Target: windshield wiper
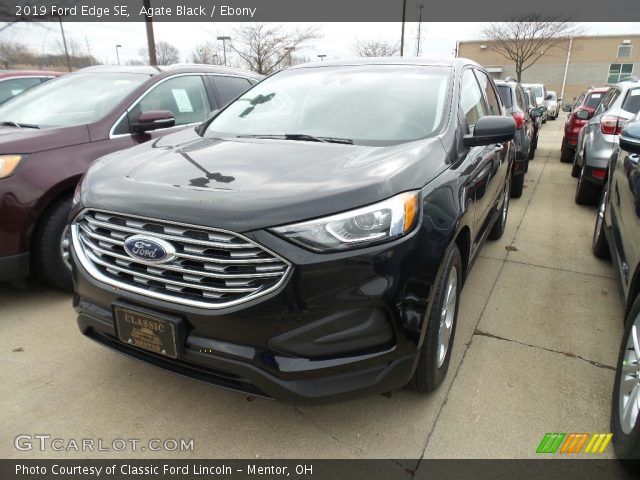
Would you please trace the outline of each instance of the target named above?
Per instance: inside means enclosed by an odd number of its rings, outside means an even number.
[[[280,135],[270,134],[255,134],[253,135],[238,135],[237,138],[257,138],[276,139],[300,141],[311,141],[327,143],[353,144],[353,140],[344,138],[324,137],[318,137],[306,134],[284,134]]]
[[[38,125],[34,124],[21,123],[12,121],[2,121],[1,123],[0,121],[0,125],[7,126],[12,126],[20,128],[30,128],[37,129],[41,128]]]

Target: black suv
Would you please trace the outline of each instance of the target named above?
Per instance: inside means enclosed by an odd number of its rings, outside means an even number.
[[[334,401],[394,390],[410,382],[420,391],[432,391],[443,381],[450,361],[461,289],[484,240],[502,236],[507,218],[516,126],[512,117],[504,115],[496,88],[484,68],[468,60],[439,61],[392,59],[301,65],[279,72],[253,87],[203,125],[101,158],[89,169],[75,196],[71,227],[78,326],[85,335],[122,353],[166,369],[233,390],[298,403]]]
[[[622,287],[622,291],[626,304],[625,331],[620,349],[613,393],[611,428],[615,450],[619,458],[640,460],[640,114],[637,114],[623,129],[619,138],[619,144],[614,151],[609,164],[609,174],[602,195],[593,238],[593,253],[600,258],[611,256]]]
[[[514,140],[516,151],[516,159],[513,173],[512,190],[512,196],[519,198],[522,194],[524,183],[524,176],[528,169],[528,161],[534,157],[535,149],[537,145],[534,141],[535,134],[534,127],[535,118],[542,116],[542,111],[536,109],[530,110],[528,96],[525,92],[521,84],[511,79],[495,81],[499,93],[507,113],[513,117],[516,123],[517,131]]]

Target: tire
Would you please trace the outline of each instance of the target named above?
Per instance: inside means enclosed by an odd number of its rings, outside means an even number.
[[[524,185],[524,180],[525,174],[520,174],[515,176],[512,176],[511,181],[510,196],[513,198],[519,198],[522,196]]]
[[[446,376],[450,361],[456,328],[462,278],[462,266],[460,253],[455,243],[447,254],[444,264],[442,275],[437,286],[432,308],[427,322],[425,337],[419,352],[419,357],[416,369],[410,383],[411,387],[420,392],[431,392],[438,388]],[[450,324],[449,328],[442,331],[443,338],[441,343],[441,325],[445,329],[448,321]],[[455,292],[455,298],[451,297]],[[446,342],[446,349],[443,347]],[[451,308],[455,309],[451,313]]]
[[[621,392],[622,368],[625,363],[628,370],[634,369],[636,378],[632,378],[633,373],[626,378],[631,384],[624,389],[622,393],[632,395],[640,395],[640,381],[637,377],[640,364],[635,356],[640,354],[640,352],[633,352],[633,340],[631,336],[635,335],[638,342],[640,335],[640,294],[636,299],[625,320],[626,326],[621,345],[618,358],[613,392],[611,418],[611,430],[613,434],[612,443],[617,456],[621,459],[634,460],[640,459],[640,413],[636,412],[635,423],[630,419],[623,422],[621,416],[626,413],[625,407],[634,399],[630,398],[625,402],[620,396]],[[638,404],[637,400],[631,403]]]
[[[70,292],[73,288],[70,266],[63,256],[63,234],[65,234],[72,202],[72,198],[66,198],[52,205],[43,215],[43,220],[38,229],[36,234],[33,252],[34,269],[39,279],[51,286]]]
[[[561,151],[560,162],[565,163],[570,163],[572,162],[574,158],[575,150],[569,147],[564,145],[564,141],[563,144],[561,148]]]
[[[503,235],[506,227],[508,214],[510,195],[511,179],[507,179],[504,188],[503,197],[502,202],[500,206],[500,213],[499,217],[495,222],[488,236],[488,238],[492,240],[496,240],[500,239]]]
[[[571,175],[574,178],[579,178],[580,174],[580,166],[575,162],[575,158],[574,157],[574,162],[572,166]]]
[[[592,251],[595,256],[599,258],[605,259],[610,257],[610,252],[608,243],[606,238],[604,220],[608,197],[608,190],[606,187],[603,191],[602,196],[598,210],[592,243]]]
[[[584,179],[585,171],[586,159],[583,158],[583,165],[579,175],[578,183],[576,188],[575,203],[580,205],[591,206],[596,205],[601,194],[601,189],[597,186]]]

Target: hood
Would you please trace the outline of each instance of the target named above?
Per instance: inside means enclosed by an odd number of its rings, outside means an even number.
[[[49,128],[44,129],[24,128],[9,126],[0,126],[0,154],[25,153],[32,153],[64,147],[85,143],[90,141],[88,130],[86,125],[76,125],[76,126]]]
[[[143,145],[104,157],[93,164],[85,176],[81,200],[84,206],[221,228],[242,232],[299,221],[335,213],[378,201],[404,191],[421,188],[447,168],[445,150],[438,138],[391,147],[371,147],[300,141],[281,140],[201,138],[191,129]]]

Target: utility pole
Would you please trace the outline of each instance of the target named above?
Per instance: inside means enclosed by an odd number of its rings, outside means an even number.
[[[226,53],[226,41],[230,41],[231,39],[231,37],[227,36],[218,36],[217,39],[218,40],[223,42],[223,58],[224,66],[228,65],[227,64]]]
[[[419,57],[420,55],[421,32],[422,11],[424,7],[424,4],[419,4],[418,3],[417,8],[419,8],[419,20],[418,29],[417,40],[416,57]]]
[[[62,16],[58,16],[61,33],[64,47],[65,54],[67,65],[69,72],[73,71],[72,70],[66,39],[66,38],[61,17]]]
[[[148,46],[149,58],[150,65],[157,65],[157,60],[154,35],[153,28],[152,18],[148,16],[145,16],[146,33],[147,37]],[[143,0],[143,5],[148,12],[150,8],[150,0]]]
[[[404,51],[404,41],[405,29],[406,7],[406,0],[403,0],[402,17],[402,26],[401,35],[400,52],[400,56],[403,57]]]

